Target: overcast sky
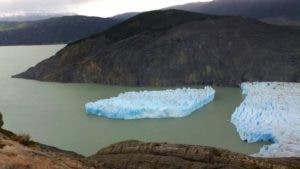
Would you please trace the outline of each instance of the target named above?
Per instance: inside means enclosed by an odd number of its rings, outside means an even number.
[[[210,0],[0,0],[0,15],[6,15],[28,13],[42,12],[55,13],[67,13],[71,12],[83,15],[96,16],[107,17],[127,12],[135,12],[151,10],[158,9],[170,6],[188,3],[191,2],[206,1]]]

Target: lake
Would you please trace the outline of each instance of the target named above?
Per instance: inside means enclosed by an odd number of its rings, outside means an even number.
[[[57,147],[63,149],[74,151],[86,155],[90,155],[96,152],[101,148],[117,142],[129,139],[137,139],[143,141],[169,142],[174,143],[196,144],[219,147],[238,152],[249,154],[258,152],[263,143],[248,144],[240,140],[235,128],[230,122],[230,117],[236,106],[240,104],[243,98],[239,88],[234,88],[214,87],[216,94],[215,100],[206,106],[187,117],[174,119],[155,119],[133,120],[126,121],[120,120],[112,120],[100,117],[90,116],[85,113],[84,105],[87,102],[118,95],[120,92],[146,90],[161,90],[167,88],[149,87],[144,87],[140,88],[136,87],[111,86],[94,84],[53,83],[11,78],[12,75],[22,72],[41,61],[53,55],[65,45],[45,45],[43,46],[16,46],[0,47],[0,110],[3,114],[5,123],[4,127],[14,132],[22,134],[30,134],[33,139],[39,142]]]

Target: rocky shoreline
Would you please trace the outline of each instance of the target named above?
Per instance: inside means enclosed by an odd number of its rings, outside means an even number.
[[[300,165],[300,158],[257,158],[216,148],[196,145],[170,144],[168,143],[148,143],[132,140],[117,143],[102,149],[92,156],[86,157],[73,152],[61,150],[57,148],[45,145],[32,141],[28,137],[21,135],[17,135],[2,128],[3,123],[1,113],[0,115],[0,168],[27,169],[27,168],[68,169],[115,169],[152,169],[156,168],[163,169],[194,169],[198,168],[215,169],[239,169],[243,168],[248,169],[299,169]]]

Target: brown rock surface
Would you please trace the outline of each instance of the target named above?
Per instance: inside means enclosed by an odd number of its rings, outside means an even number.
[[[83,157],[78,157],[62,152],[48,151],[41,149],[37,146],[38,147],[28,147],[21,144],[15,141],[8,139],[0,139],[0,168],[9,169],[21,169],[25,168],[32,169],[30,168],[43,169],[53,168],[57,169],[78,168],[89,168],[84,163]]]
[[[138,141],[127,141],[115,144],[101,150],[94,155],[87,158],[90,163],[96,166],[100,164],[107,168],[117,168],[124,169],[128,168],[133,169],[160,169],[164,168],[171,169],[197,169],[201,168],[210,169],[239,169],[243,168],[248,169],[262,169],[266,168],[273,169],[299,169],[300,165],[300,158],[281,158],[273,159],[257,158],[216,148],[194,145],[171,144],[165,143],[145,143]]]
[[[197,169],[258,169],[300,169],[300,158],[275,158],[273,159],[257,158],[216,148],[203,146],[191,145],[160,143],[146,143],[134,140],[117,143],[101,150],[94,155],[89,157],[85,157],[69,151],[60,150],[56,148],[31,141],[24,142],[20,142],[22,136],[18,136],[10,132],[0,128],[0,169]],[[3,120],[0,117],[0,122]]]

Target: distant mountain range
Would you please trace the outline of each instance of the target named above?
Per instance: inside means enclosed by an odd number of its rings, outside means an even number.
[[[1,13],[0,11],[0,22],[16,22],[33,21],[42,20],[51,18],[55,17],[68,16],[78,15],[74,13],[55,13],[41,12],[37,12],[21,13],[17,13],[13,14],[9,13]]]
[[[169,7],[165,9],[176,9],[189,11],[194,12],[210,14],[223,15],[241,16],[248,17],[258,19],[265,22],[273,24],[286,25],[300,25],[300,0],[215,0],[208,2],[201,2],[191,3],[183,5]],[[117,18],[127,19],[139,13],[126,13],[124,14],[117,15]]]
[[[23,15],[17,15],[6,18],[7,21],[2,21],[0,16],[0,45],[22,45],[43,44],[68,43],[105,30],[113,25],[124,21],[138,14],[140,14],[135,12],[122,14],[109,18],[89,17],[81,16],[71,16],[50,18],[47,17],[66,15],[73,15],[70,13],[62,14],[40,13],[35,13]],[[184,5],[171,7],[165,9],[169,9],[171,8],[195,12],[220,15],[226,15],[241,16],[253,18],[269,23],[283,25],[291,25],[295,26],[300,25],[300,0],[215,0],[210,2],[204,2],[192,3]],[[33,21],[21,21],[23,20],[35,20]],[[41,20],[40,19],[48,18],[49,19]],[[6,20],[2,16],[2,20]]]
[[[186,5],[171,7],[177,9],[186,10],[194,12],[198,12],[210,14],[225,15],[229,15],[249,17],[258,19],[272,23],[279,24],[296,24],[294,23],[300,24],[300,0],[214,0],[214,1],[203,3],[204,2],[186,4]]]
[[[130,18],[139,14],[139,12],[128,12],[130,13],[126,13],[113,16],[112,19],[114,19],[120,21],[124,21]]]
[[[47,81],[72,82],[90,82],[108,84],[146,86],[197,85],[202,84],[209,85],[236,86],[245,81],[277,81],[300,82],[300,29],[296,27],[280,26],[267,24],[254,19],[249,19],[244,17],[208,15],[178,10],[164,10],[143,13],[129,19],[102,32],[69,44],[54,56],[36,65],[25,72],[13,77],[42,80]]]
[[[35,21],[17,22],[0,22],[0,45],[18,45],[45,44],[66,43],[86,37],[92,34],[100,32],[112,26],[119,22],[119,21],[109,18],[90,17],[82,16],[71,16],[57,17],[44,20]]]

